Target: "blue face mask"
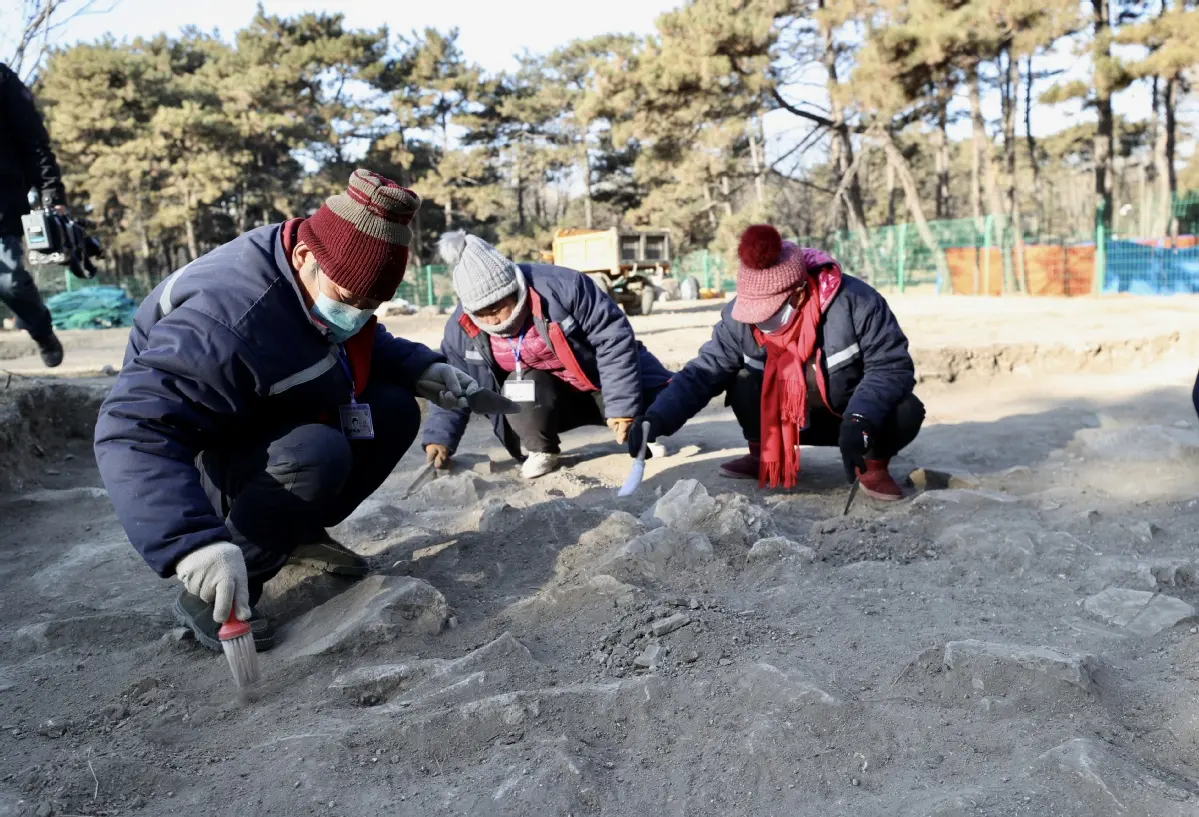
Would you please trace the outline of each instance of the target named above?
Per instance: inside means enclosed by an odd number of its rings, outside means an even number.
[[[317,297],[311,311],[316,318],[327,327],[329,335],[335,343],[343,343],[358,333],[370,319],[375,310],[364,310],[335,300],[320,292]]]

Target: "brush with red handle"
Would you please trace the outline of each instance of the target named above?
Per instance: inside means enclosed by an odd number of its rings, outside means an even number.
[[[231,609],[228,619],[221,627],[218,634],[225,656],[232,672],[235,683],[238,688],[246,688],[254,685],[259,681],[260,675],[257,651],[254,642],[250,623],[237,619],[235,611]]]

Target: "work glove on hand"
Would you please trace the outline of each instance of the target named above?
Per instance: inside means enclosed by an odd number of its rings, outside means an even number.
[[[418,377],[415,389],[417,395],[426,399],[446,410],[469,407],[465,396],[481,388],[471,376],[449,364],[439,362],[431,365]]]
[[[633,418],[609,418],[606,421],[608,427],[614,432],[617,444],[624,444],[628,439],[630,429],[634,421]]]
[[[628,450],[631,457],[635,458],[639,456],[642,444],[643,434],[643,424],[647,422],[650,424],[649,433],[645,440],[647,444],[655,441],[660,432],[660,424],[654,417],[643,415],[634,418],[628,432]],[[653,457],[652,452],[648,446],[645,453],[646,460]]]
[[[873,445],[874,431],[873,424],[863,416],[855,414],[845,417],[840,428],[839,445],[848,482],[853,482],[859,473],[866,470],[865,456]]]
[[[237,618],[245,622],[251,619],[247,570],[240,547],[228,542],[218,542],[203,547],[187,555],[178,562],[175,569],[176,576],[184,585],[188,592],[199,597],[205,602],[214,603],[213,619],[221,624],[227,621],[231,609],[235,609]]]
[[[426,456],[426,463],[432,463],[437,470],[443,469],[448,463],[451,457],[448,447],[440,444],[429,444],[425,446]]]

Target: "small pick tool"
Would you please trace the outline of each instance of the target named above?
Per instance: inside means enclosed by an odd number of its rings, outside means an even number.
[[[236,685],[240,690],[256,685],[261,677],[257,652],[254,642],[250,622],[238,620],[235,611],[231,610],[229,617],[219,630],[218,635],[223,651],[228,662]]]
[[[854,481],[849,491],[848,497],[843,512],[843,516],[848,514],[858,491],[860,484],[860,477],[855,477]]]
[[[642,433],[640,450],[624,483],[618,493],[618,497],[627,497],[636,492],[644,476],[646,453],[648,438],[652,425],[647,421],[642,423]]]

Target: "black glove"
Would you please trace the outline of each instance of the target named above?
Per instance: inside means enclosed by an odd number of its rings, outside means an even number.
[[[634,458],[639,457],[643,439],[643,423],[648,422],[650,426],[648,435],[645,439],[646,443],[655,441],[659,433],[659,423],[651,416],[640,415],[634,418],[634,422],[629,432],[627,443],[630,456]],[[645,454],[647,459],[652,457],[652,452],[647,448]]]
[[[857,474],[866,470],[865,456],[873,446],[874,429],[872,423],[862,415],[854,414],[845,417],[840,428],[839,445],[848,482],[852,482],[857,478]]]

